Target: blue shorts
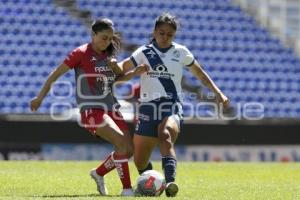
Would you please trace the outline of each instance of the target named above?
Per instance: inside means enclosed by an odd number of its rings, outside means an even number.
[[[158,128],[159,124],[163,121],[164,118],[168,117],[173,116],[175,120],[177,123],[179,130],[180,130],[183,120],[183,116],[182,105],[179,101],[177,101],[170,99],[165,98],[162,98],[148,102],[142,102],[139,106],[138,118],[138,122],[136,126],[135,133],[141,135],[145,136],[158,137]]]

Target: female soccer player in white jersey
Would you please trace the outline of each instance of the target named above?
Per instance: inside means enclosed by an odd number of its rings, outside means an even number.
[[[178,186],[175,182],[176,166],[177,165],[174,144],[180,131],[180,126],[182,121],[181,90],[181,83],[183,67],[187,66],[193,74],[215,93],[218,100],[222,103],[224,107],[228,106],[229,102],[228,98],[224,95],[198,63],[190,51],[184,46],[173,42],[174,37],[177,29],[177,23],[176,18],[168,13],[164,13],[156,19],[153,34],[153,38],[150,44],[142,46],[135,51],[130,58],[125,59],[123,62],[119,63],[120,67],[127,72],[124,76],[119,79],[125,81],[130,79],[135,75],[137,70],[129,71],[132,66],[138,66],[139,69],[145,71],[141,76],[141,81],[140,98],[141,104],[139,107],[139,119],[134,136],[134,161],[139,173],[153,168],[149,159],[154,148],[158,143],[162,157],[162,165],[167,183],[166,190],[166,196],[176,196],[178,190]]]

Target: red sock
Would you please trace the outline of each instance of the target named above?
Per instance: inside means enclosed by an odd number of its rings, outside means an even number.
[[[100,166],[96,169],[96,173],[101,176],[103,176],[112,170],[116,168],[113,160],[112,155],[115,152],[112,152]]]
[[[127,156],[123,155],[116,155],[114,152],[113,157],[113,159],[116,167],[117,169],[118,174],[123,186],[123,190],[124,189],[132,188],[131,184],[130,175],[129,171],[128,160]]]

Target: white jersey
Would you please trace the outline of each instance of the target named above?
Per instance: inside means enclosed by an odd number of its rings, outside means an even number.
[[[131,57],[132,62],[137,66],[141,64],[147,64],[150,68],[149,72],[141,75],[141,79],[140,102],[146,102],[163,97],[171,97],[174,99],[182,102],[182,93],[181,84],[183,69],[184,66],[188,66],[194,64],[194,57],[190,51],[184,46],[173,42],[171,47],[167,49],[159,49],[155,44],[151,43],[151,44],[142,46],[133,53]]]

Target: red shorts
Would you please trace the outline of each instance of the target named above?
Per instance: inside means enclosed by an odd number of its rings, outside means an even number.
[[[127,125],[122,116],[120,112],[109,111],[105,111],[101,109],[97,109],[91,108],[93,109],[88,109],[82,112],[81,113],[81,121],[84,127],[90,132],[94,135],[96,134],[96,131],[98,127],[103,121],[103,115],[106,114],[111,117],[111,118],[122,131],[127,131],[129,130]]]

